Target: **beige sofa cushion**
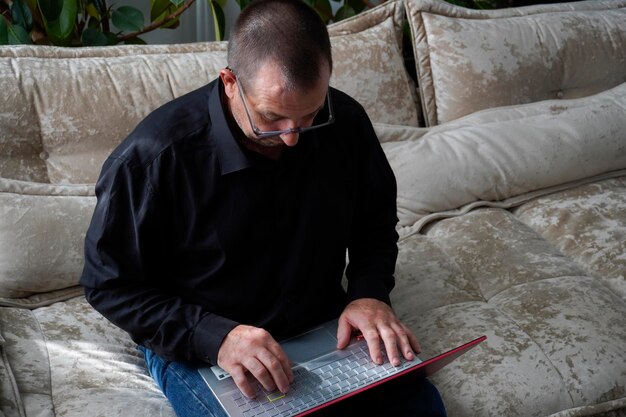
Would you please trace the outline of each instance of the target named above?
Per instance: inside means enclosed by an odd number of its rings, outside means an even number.
[[[398,0],[391,0],[351,18],[329,25],[329,31],[331,38],[334,67],[330,84],[357,99],[365,108],[372,122],[414,126],[418,126],[418,110],[415,86],[405,68],[402,52],[402,30],[404,10],[403,3]]]
[[[64,299],[83,291],[76,288],[83,266],[83,241],[96,201],[92,185],[80,185],[66,186],[24,182],[0,178],[0,305],[21,305],[27,307],[35,307]]]
[[[49,417],[126,416],[175,417],[167,400],[147,372],[142,356],[135,344],[126,333],[109,322],[91,307],[82,296],[67,301],[34,310],[0,307],[0,324],[5,340],[5,351],[7,362],[12,368],[16,387],[27,416]]]
[[[520,220],[527,224],[558,250],[581,265],[586,273],[599,279],[626,300],[626,176],[599,181],[554,194],[547,195],[528,202],[516,208],[514,212]]]
[[[626,130],[626,83],[613,89],[587,98],[548,101],[482,111],[428,130],[377,126],[378,133],[383,140],[383,148],[396,175],[398,186],[398,217],[401,237],[416,232],[426,223],[442,216],[461,214],[478,205],[488,204],[509,207],[554,190],[548,187],[567,188],[598,175],[624,175],[620,170],[626,169],[626,148],[623,143]],[[396,140],[388,141],[387,134]]]
[[[3,327],[0,321],[0,416],[17,417],[24,417],[25,414],[15,378],[7,352],[6,341],[3,336]]]
[[[89,141],[95,154],[102,153],[102,141],[106,147],[119,141],[118,135],[126,134],[135,122],[131,115],[111,113],[116,117],[106,116],[107,108],[105,97],[113,93],[85,79],[85,65],[82,66],[81,78],[73,81],[70,77],[74,74],[65,74],[68,78],[63,78],[63,71],[70,68],[72,60],[137,55],[179,54],[213,51],[223,53],[227,45],[212,43],[190,43],[177,45],[125,45],[120,47],[64,48],[45,46],[17,46],[0,48],[0,89],[6,99],[0,103],[0,177],[39,182],[49,182],[46,162],[49,158],[50,149],[44,150],[43,138],[53,134],[54,126],[46,128],[43,122],[54,123],[54,119],[62,119],[64,115],[58,107],[46,108],[51,96],[68,110],[67,116],[76,122],[72,133],[81,139],[70,142]],[[101,120],[89,127],[95,116],[89,112],[83,123],[77,116],[85,102],[88,109],[98,110]],[[51,138],[46,145],[53,147],[53,162],[57,156],[55,152],[67,151],[55,145]],[[46,69],[52,67],[51,79],[45,74],[38,74],[37,69]],[[75,97],[76,89],[83,90],[90,97]],[[105,126],[105,130],[99,132],[97,140],[93,140],[94,130]],[[87,162],[76,160],[78,170],[82,170]],[[112,112],[119,111],[120,104],[112,103]],[[115,75],[104,72],[105,79]],[[69,60],[59,65],[61,59]],[[156,56],[147,60],[160,59]],[[57,128],[63,129],[62,122]]]
[[[626,404],[626,350],[626,300],[610,289],[597,277],[586,274],[583,267],[568,256],[509,211],[500,209],[480,208],[464,215],[435,222],[421,233],[412,235],[401,242],[396,270],[396,287],[391,295],[394,308],[400,316],[415,332],[422,344],[424,358],[484,334],[488,337],[486,341],[436,374],[432,380],[441,391],[449,416],[546,416],[557,412],[559,416],[590,416],[601,411],[621,410]],[[603,236],[599,234],[597,244],[607,244]],[[564,226],[560,231],[565,235],[571,230]],[[555,193],[555,205],[560,200]],[[591,196],[590,202],[601,196]]]
[[[437,0],[404,0],[412,32],[419,84],[427,125],[443,123],[482,109],[559,98],[567,99],[590,95],[626,82],[626,0],[591,1],[485,11],[465,9]]]
[[[149,48],[124,47],[88,48],[84,51],[61,48],[47,48],[43,52],[34,47],[19,47],[13,52],[2,52],[3,55],[18,55],[18,57],[0,57],[0,88],[6,95],[10,106],[0,103],[0,176],[41,182],[62,183],[92,183],[96,181],[103,160],[118,143],[151,111],[168,101],[203,85],[216,76],[219,70],[226,65],[226,43],[205,43],[203,51],[188,52],[178,46]],[[28,161],[23,161],[14,149],[27,148],[33,151]],[[37,159],[45,163],[47,175],[42,177]],[[29,160],[37,167],[37,171],[29,164]]]

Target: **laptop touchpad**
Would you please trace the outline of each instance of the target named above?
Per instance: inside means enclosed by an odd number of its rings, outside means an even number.
[[[303,363],[320,356],[336,350],[337,340],[334,334],[333,334],[324,327],[320,327],[282,342],[281,345],[289,358],[294,364]]]

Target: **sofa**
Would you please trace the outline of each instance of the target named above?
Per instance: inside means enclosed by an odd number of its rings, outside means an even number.
[[[424,359],[485,334],[487,340],[430,378],[440,390],[450,416],[626,416],[626,0],[598,0],[486,11],[465,9],[436,0],[389,0],[379,6],[329,27],[335,64],[331,84],[358,98],[368,113],[398,180],[399,253],[392,301],[396,312],[419,337]],[[134,45],[77,49],[36,46],[0,47],[0,364],[0,417],[51,417],[175,416],[168,402],[147,373],[141,356],[127,334],[108,322],[86,302],[78,283],[83,263],[83,239],[95,204],[94,185],[104,158],[153,108],[209,82],[225,64],[226,42],[175,45]],[[404,63],[402,35],[407,21],[417,77],[411,77]]]

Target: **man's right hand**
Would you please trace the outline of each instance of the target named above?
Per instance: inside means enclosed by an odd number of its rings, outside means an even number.
[[[247,377],[248,372],[261,383],[266,390],[273,391],[277,389],[286,394],[293,379],[290,361],[284,351],[268,332],[260,328],[243,325],[239,325],[227,334],[218,352],[218,365],[229,373],[236,384],[245,396],[253,398],[256,394]]]

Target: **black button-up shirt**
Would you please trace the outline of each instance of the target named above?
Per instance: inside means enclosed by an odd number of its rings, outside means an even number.
[[[363,108],[346,94],[331,89],[336,121],[330,126],[301,134],[297,146],[286,149],[277,162],[240,147],[231,130],[221,100],[223,87],[218,80],[169,103],[150,114],[106,160],[96,187],[98,200],[85,242],[85,264],[81,281],[90,304],[136,340],[166,359],[217,362],[217,353],[225,335],[239,323],[264,327],[278,339],[339,315],[349,301],[368,296],[389,302],[397,251],[395,179]],[[341,286],[344,268],[348,282],[347,291]],[[346,248],[350,259],[346,270]]]

